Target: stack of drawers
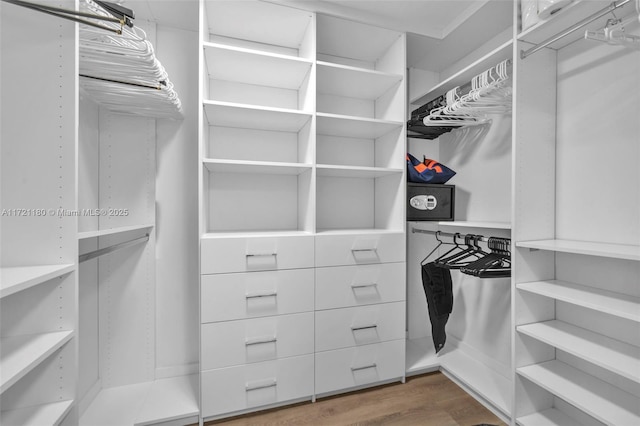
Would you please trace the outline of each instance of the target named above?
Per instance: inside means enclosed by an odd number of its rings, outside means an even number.
[[[202,238],[201,243],[201,325],[202,416],[205,418],[301,398],[310,397],[314,394],[314,236],[289,236],[267,237],[253,236],[228,238]]]
[[[403,377],[405,373],[405,236],[399,233],[376,234],[316,235],[315,337],[315,395],[335,393],[341,390]]]

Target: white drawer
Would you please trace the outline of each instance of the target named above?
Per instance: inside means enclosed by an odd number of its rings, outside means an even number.
[[[403,301],[406,297],[406,263],[385,263],[383,264],[346,266],[317,268],[316,271],[315,302],[316,309],[325,309],[364,305],[386,302]]]
[[[358,386],[372,384],[387,380],[404,377],[405,371],[405,339],[376,344],[316,353],[315,388],[317,395],[347,389]]]
[[[202,372],[202,417],[208,417],[290,400],[310,397],[313,393],[314,355],[305,355],[296,357],[207,371]]]
[[[210,274],[268,270],[304,268],[314,267],[314,236],[294,235],[296,236],[264,236],[217,238],[209,238],[205,237],[201,239],[201,274]]]
[[[315,351],[324,351],[363,345],[405,338],[405,302],[399,302],[375,305],[320,311],[315,312]]]
[[[405,238],[404,233],[366,233],[364,234],[334,235],[317,235],[315,241],[316,267],[376,263],[399,262],[405,262]]]
[[[202,350],[201,369],[206,370],[300,355],[313,354],[314,350],[314,316],[312,312],[305,313],[241,320],[204,324],[201,330],[201,346]]]
[[[231,274],[205,275],[201,276],[201,319],[203,323],[257,317],[313,311],[314,307],[314,269],[298,269],[292,270],[258,272]]]

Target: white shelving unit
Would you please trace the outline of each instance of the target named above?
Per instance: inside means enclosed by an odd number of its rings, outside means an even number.
[[[201,1],[200,170],[201,301],[201,357],[208,357],[202,368],[202,418],[218,418],[305,399],[384,380],[403,378],[404,354],[387,352],[399,344],[399,338],[371,343],[365,348],[357,345],[321,351],[320,360],[345,359],[349,350],[355,357],[375,354],[388,360],[376,371],[383,378],[354,383],[336,381],[338,369],[328,369],[326,361],[314,362],[314,345],[305,345],[306,337],[317,335],[313,321],[300,321],[299,330],[284,325],[290,313],[312,319],[329,307],[313,307],[314,277],[340,268],[339,283],[347,279],[345,274],[360,274],[362,270],[397,271],[404,235],[404,202],[405,36],[401,33],[266,2],[229,2]],[[281,349],[258,359],[247,357],[220,364],[211,353],[214,336],[230,340],[249,317],[251,326],[279,330],[277,342],[257,344],[266,351],[269,345]],[[251,308],[255,301],[232,303],[231,281],[251,294],[264,293],[264,313],[256,317]],[[214,298],[228,298],[231,309],[222,316],[209,314]],[[363,308],[356,299],[343,311],[345,315],[358,315]],[[404,300],[396,293],[370,309],[381,309],[384,303]],[[294,275],[299,283],[295,299],[288,283]],[[314,374],[332,379],[314,388]],[[287,344],[287,334],[301,333],[295,345]],[[258,382],[270,384],[261,394],[252,390]],[[395,326],[404,321],[397,308],[392,315]],[[359,265],[365,252],[377,255]],[[243,26],[229,24],[234,19],[242,19]],[[269,300],[277,301],[277,309],[269,308]],[[220,388],[221,380],[230,385],[229,390]],[[322,272],[314,270],[319,264],[328,268]],[[394,286],[405,282],[398,276]],[[397,328],[392,336],[404,334]],[[295,378],[284,370],[295,371]]]
[[[77,332],[78,250],[75,235],[77,231],[76,219],[61,213],[76,211],[75,147],[77,142],[78,55],[75,42],[77,34],[73,25],[61,24],[56,20],[9,3],[3,3],[0,17],[2,61],[0,74],[2,90],[1,104],[2,118],[0,151],[2,192],[0,197],[1,259],[0,266],[0,424],[73,424],[77,419],[71,408],[77,401]],[[74,1],[60,1],[58,7],[74,8]],[[36,125],[26,122],[24,117],[35,117]]]
[[[640,421],[638,385],[640,380],[639,299],[638,289],[640,252],[638,228],[620,215],[598,207],[585,211],[579,194],[607,192],[609,202],[622,212],[636,216],[640,210],[637,194],[640,175],[632,170],[619,176],[602,178],[594,186],[584,180],[589,171],[583,165],[596,160],[604,148],[621,161],[620,168],[630,167],[626,159],[637,155],[638,123],[624,119],[633,115],[640,102],[636,89],[640,85],[638,64],[639,52],[590,41],[579,41],[585,30],[603,28],[610,14],[536,52],[522,55],[536,44],[570,27],[612,3],[605,1],[575,1],[549,18],[524,31],[516,31],[515,128],[513,260],[514,264],[513,293],[515,393],[514,414],[517,424],[634,424]],[[600,114],[595,95],[589,92],[591,85],[614,70],[628,70],[605,84],[601,90],[625,93],[627,107],[615,113]],[[625,123],[605,136],[616,142],[605,147],[602,143],[604,133],[593,126],[594,121]],[[622,17],[635,13],[630,3],[614,13]]]

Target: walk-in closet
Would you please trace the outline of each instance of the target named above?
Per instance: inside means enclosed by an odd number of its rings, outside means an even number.
[[[238,424],[329,424],[376,423],[537,426],[640,425],[640,0],[426,0],[422,1],[200,0],[1,0],[0,33],[0,424],[111,426]],[[432,396],[455,390],[465,397],[450,396],[446,414]]]

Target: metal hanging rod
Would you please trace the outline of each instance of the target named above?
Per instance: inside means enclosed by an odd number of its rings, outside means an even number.
[[[527,50],[521,50],[520,55],[521,59],[524,59],[534,53],[574,32],[597,19],[602,17],[634,0],[622,0],[618,2],[614,1],[608,6],[593,14],[561,32],[551,37]]]
[[[421,233],[435,235],[440,235],[450,237],[454,237],[456,236],[463,239],[468,235],[457,233],[451,233],[438,231],[426,230],[412,227],[412,233]],[[475,234],[471,234],[477,236],[476,241],[488,242],[490,237],[479,236]],[[499,237],[503,240],[511,241],[509,238],[505,238]]]
[[[149,240],[149,235],[148,233],[143,236],[127,241],[110,246],[90,252],[83,254],[79,256],[79,263],[81,263],[106,254],[125,248],[145,242]]]

